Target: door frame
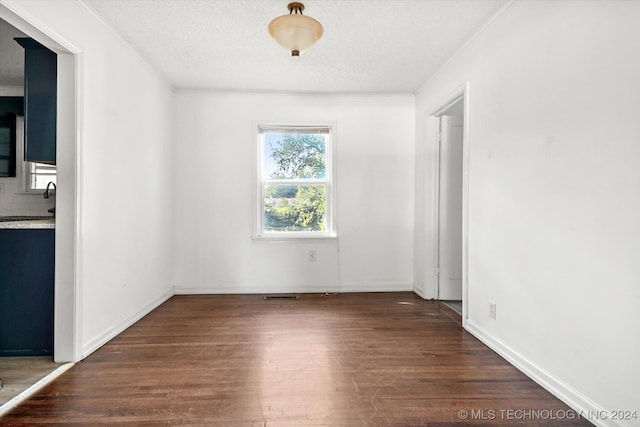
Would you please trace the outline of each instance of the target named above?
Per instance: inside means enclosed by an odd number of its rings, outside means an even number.
[[[470,149],[469,114],[469,82],[466,81],[443,98],[430,109],[426,116],[426,146],[433,146],[434,159],[433,164],[431,202],[432,227],[434,231],[432,241],[426,243],[432,246],[434,257],[434,279],[437,284],[435,288],[435,298],[439,300],[439,281],[437,269],[439,265],[439,240],[440,162],[440,118],[450,107],[459,102],[463,101],[463,175],[462,180],[463,184],[462,195],[462,326],[464,327],[468,318],[468,286],[469,282],[468,271],[468,242],[469,226],[468,222],[469,212],[469,153]]]
[[[82,52],[70,42],[49,28],[44,23],[21,8],[18,2],[0,2],[0,18],[53,51],[58,55],[58,74],[57,91],[66,95],[57,97],[56,151],[58,179],[60,184],[56,190],[55,266],[54,293],[54,351],[53,358],[55,362],[78,362],[81,358],[81,300],[82,266],[81,262],[82,248],[82,153],[81,149],[83,60]]]

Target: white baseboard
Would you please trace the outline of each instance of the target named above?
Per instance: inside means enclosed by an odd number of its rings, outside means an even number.
[[[265,285],[235,285],[233,286],[223,285],[203,287],[196,287],[176,286],[173,292],[177,295],[212,294],[257,294],[280,293],[303,293],[346,292],[389,292],[412,291],[413,287],[411,283],[370,283],[364,284],[356,283],[339,285],[323,284],[291,285],[281,285],[277,286]]]
[[[543,369],[536,365],[501,341],[494,337],[476,324],[472,320],[467,319],[464,325],[465,329],[534,381],[561,400],[582,417],[597,426],[607,427],[616,426],[625,426],[607,417],[599,417],[598,414],[605,414],[612,413],[605,410],[594,402],[571,387],[555,378]]]
[[[85,358],[124,331],[174,295],[173,289],[170,289],[150,302],[142,308],[132,315],[105,331],[82,346],[82,352],[81,359]]]
[[[431,298],[427,298],[424,292],[419,288],[415,286],[413,286],[412,291],[420,297],[425,300],[427,300]]]
[[[338,292],[413,292],[413,283],[381,282],[378,283],[344,283],[340,285]]]

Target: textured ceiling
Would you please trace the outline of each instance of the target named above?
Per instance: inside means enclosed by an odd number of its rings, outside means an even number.
[[[287,13],[287,0],[82,0],[90,8],[144,56],[177,88],[304,92],[413,92],[506,4],[506,0],[305,0],[305,14],[320,21],[324,27],[324,36],[316,45],[299,58],[293,58],[273,41],[267,33],[267,25],[274,17]]]

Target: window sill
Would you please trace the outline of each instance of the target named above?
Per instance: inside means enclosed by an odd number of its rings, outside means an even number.
[[[329,235],[325,236],[304,236],[300,235],[294,236],[282,236],[260,235],[252,235],[252,240],[257,243],[333,243],[338,241],[338,236],[333,236]]]

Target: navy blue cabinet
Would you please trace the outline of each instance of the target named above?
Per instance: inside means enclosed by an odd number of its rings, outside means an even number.
[[[0,177],[16,177],[16,116],[24,114],[23,97],[0,97]]]
[[[0,356],[29,356],[53,354],[54,273],[55,229],[0,229]]]
[[[57,55],[53,52],[31,38],[18,38],[14,39],[25,49],[25,116],[25,161],[55,164],[56,160],[56,131],[57,109]]]

